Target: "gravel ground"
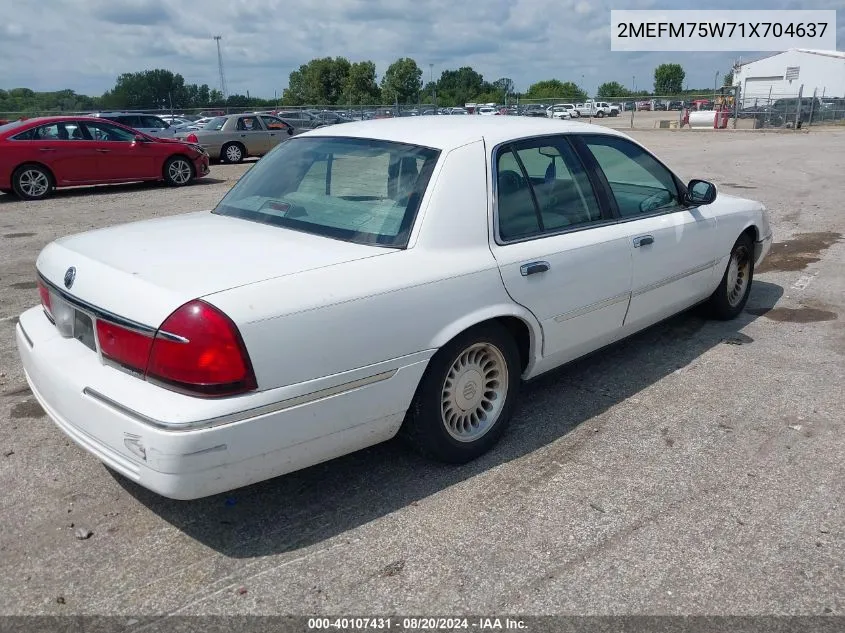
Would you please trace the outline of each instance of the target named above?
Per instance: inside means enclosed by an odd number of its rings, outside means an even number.
[[[729,193],[762,199],[770,209],[777,244],[755,281],[746,313],[729,324],[706,321],[695,310],[537,380],[524,390],[524,403],[499,448],[475,462],[458,468],[429,464],[390,443],[262,484],[196,502],[169,502],[114,476],[60,433],[31,399],[14,346],[15,316],[38,301],[33,276],[36,253],[54,237],[117,223],[208,208],[235,182],[246,166],[213,166],[210,179],[181,190],[145,185],[68,190],[43,203],[22,203],[0,194],[0,458],[0,561],[0,614],[409,614],[845,614],[845,441],[842,437],[845,269],[841,199],[845,157],[845,133],[773,134],[637,131],[636,135],[687,178],[708,177]]]

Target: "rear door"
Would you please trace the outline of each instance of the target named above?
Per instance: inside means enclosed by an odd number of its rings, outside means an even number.
[[[611,215],[606,192],[599,187],[563,134],[537,139],[527,139],[497,148],[493,162],[495,239],[490,247],[498,263],[506,289],[513,299],[527,308],[536,316],[543,329],[543,354],[548,367],[568,361],[612,341],[619,335],[628,303],[631,284],[631,254],[625,228],[619,226]]]
[[[26,159],[42,163],[48,166],[59,184],[69,184],[97,180],[99,176],[99,154],[83,140],[79,122],[66,121],[39,126],[15,137],[14,142],[22,144],[25,148]]]
[[[270,144],[269,132],[264,127],[258,115],[243,115],[237,117],[236,124],[235,138],[245,145],[248,155],[257,156],[264,155],[268,151]]]

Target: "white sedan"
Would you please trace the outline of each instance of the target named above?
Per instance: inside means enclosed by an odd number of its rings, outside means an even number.
[[[744,309],[755,268],[770,249],[772,237],[766,211],[761,203],[719,193],[705,180],[684,183],[654,155],[624,134],[604,127],[519,117],[506,126],[491,117],[379,119],[317,129],[280,145],[248,171],[213,210],[122,225],[63,238],[47,245],[36,260],[42,304],[23,313],[16,328],[17,344],[32,392],[56,424],[72,439],[121,474],[169,498],[193,499],[274,477],[402,435],[424,454],[449,463],[467,462],[491,448],[503,434],[516,404],[520,383],[631,334],[698,303],[707,302],[716,318],[733,318]]]

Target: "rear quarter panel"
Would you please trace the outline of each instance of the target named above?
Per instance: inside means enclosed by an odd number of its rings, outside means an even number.
[[[205,299],[221,308],[237,322],[253,362],[260,389],[271,389],[393,360],[396,367],[401,366],[403,357],[425,351],[432,353],[462,331],[489,318],[510,315],[524,319],[539,339],[539,325],[526,310],[513,302],[507,294],[488,244],[487,175],[482,141],[454,150],[440,160],[422,203],[409,248],[384,255],[274,279],[212,295]],[[268,226],[267,230],[285,230]]]

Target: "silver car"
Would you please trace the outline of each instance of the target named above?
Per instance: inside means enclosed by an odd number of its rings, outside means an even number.
[[[110,120],[139,131],[149,135],[164,138],[172,138],[174,134],[173,126],[159,116],[141,113],[121,112],[101,112],[90,115],[98,118]]]
[[[217,159],[231,163],[240,163],[248,156],[262,156],[279,144],[289,139],[293,134],[293,126],[278,117],[267,114],[234,114],[212,118],[203,127],[193,130],[178,131],[173,138],[199,144],[207,151],[211,159]]]

